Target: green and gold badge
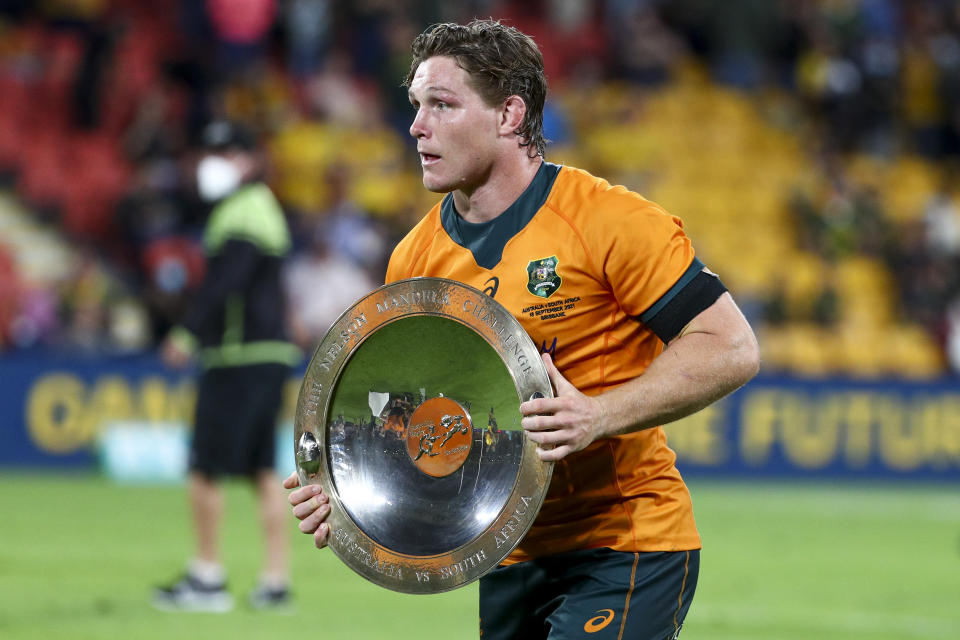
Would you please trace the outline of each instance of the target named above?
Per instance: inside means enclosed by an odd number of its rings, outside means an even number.
[[[551,256],[546,258],[530,261],[526,268],[528,276],[527,288],[529,292],[536,296],[543,298],[549,298],[560,286],[562,282],[562,278],[557,271],[558,261],[557,256]]]

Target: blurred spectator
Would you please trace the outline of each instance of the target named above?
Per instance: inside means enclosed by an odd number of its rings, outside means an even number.
[[[203,278],[205,271],[204,259],[201,248],[191,239],[181,236],[159,237],[145,245],[142,254],[142,267],[147,278],[143,285],[143,297],[149,311],[153,340],[157,341],[168,333],[185,315],[189,298],[198,288]]]
[[[948,306],[946,316],[946,346],[945,350],[950,368],[954,375],[960,375],[960,297],[956,297]]]
[[[290,0],[282,4],[288,46],[287,61],[288,68],[295,79],[309,76],[321,68],[330,40],[332,10],[330,0]]]
[[[949,191],[942,190],[933,194],[923,212],[923,219],[926,244],[932,254],[948,258],[955,258],[960,257],[960,207]]]
[[[69,278],[61,287],[61,299],[62,303],[61,316],[64,329],[62,347],[69,351],[77,351],[91,354],[110,350],[108,330],[108,313],[116,295],[116,289],[103,265],[91,248],[84,248],[78,252]]]
[[[837,151],[848,152],[853,150],[858,140],[862,104],[860,97],[863,86],[863,78],[860,70],[826,28],[822,25],[812,31],[811,47],[802,53],[798,61],[797,84],[801,94],[806,100],[811,113],[823,127],[822,138],[826,144]]]
[[[956,258],[931,252],[927,242],[926,233],[923,224],[908,224],[901,229],[900,238],[892,264],[897,275],[902,309],[909,310],[910,317],[942,340],[944,333],[943,324],[948,303],[957,292],[960,284],[960,274]]]
[[[821,155],[819,179],[822,184],[816,193],[796,192],[793,197],[792,208],[802,246],[829,260],[835,260],[861,253],[876,256],[883,256],[887,250],[890,234],[885,213],[874,189],[867,185],[857,183],[848,173],[842,161],[835,154],[828,153]]]
[[[100,100],[103,90],[104,77],[110,65],[114,44],[108,27],[105,23],[91,22],[84,31],[84,47],[83,56],[73,86],[75,108],[74,121],[80,129],[95,129],[100,124],[103,106]]]
[[[637,2],[630,0],[612,0],[607,3],[608,9],[606,28],[610,35],[613,72],[615,76],[646,85],[659,85],[667,81],[681,57],[686,54],[686,47],[682,39],[665,25],[652,2]]]
[[[330,53],[322,70],[309,79],[306,88],[306,96],[307,104],[313,114],[343,126],[370,126],[373,121],[380,119],[375,86],[366,81],[355,72],[352,59],[342,50],[335,50]]]
[[[228,80],[249,65],[258,62],[264,54],[268,38],[277,15],[277,0],[204,0],[214,38],[217,42],[218,76],[224,80]]]
[[[285,274],[285,286],[289,296],[291,324],[296,342],[310,353],[336,319],[361,297],[369,293],[382,283],[372,279],[365,270],[346,255],[332,250],[330,241],[320,224],[307,249],[292,260]]]
[[[60,327],[58,319],[58,302],[55,292],[49,289],[34,286],[22,289],[19,296],[11,300],[17,309],[17,314],[10,326],[10,332],[13,346],[18,348],[49,347],[55,343],[55,337]],[[149,345],[141,344],[141,348]]]
[[[938,66],[931,50],[929,37],[930,31],[935,26],[930,22],[936,20],[930,7],[918,9],[916,26],[905,34],[903,50],[902,85],[902,103],[903,117],[911,138],[911,146],[924,156],[935,157],[942,152],[941,129],[945,114],[945,106],[940,100],[940,82]]]
[[[775,53],[783,43],[783,33],[787,24],[783,18],[783,3],[766,0],[735,0],[730,2],[718,3],[701,0],[691,0],[686,2],[664,3],[661,9],[670,22],[687,33],[692,48],[706,57],[714,77],[721,83],[747,89],[757,89],[779,75],[776,70],[769,68],[769,61],[777,59]]]
[[[239,124],[221,120],[210,123],[202,132],[203,154],[198,158],[196,185],[201,197],[213,205],[204,233],[204,246],[208,261],[205,276],[181,324],[173,329],[160,347],[166,365],[183,368],[195,354],[202,365],[189,457],[189,491],[195,539],[194,555],[183,578],[154,592],[153,605],[163,610],[224,612],[233,607],[232,597],[226,588],[226,572],[219,553],[223,497],[221,482],[223,476],[243,476],[255,486],[260,504],[265,555],[259,582],[249,595],[253,608],[277,608],[290,603],[288,544],[285,529],[285,498],[274,471],[276,427],[285,382],[300,359],[299,351],[287,341],[286,302],[281,279],[282,266],[292,246],[284,212],[263,180],[263,157],[254,134]],[[186,266],[167,255],[159,269],[162,278],[169,277],[177,286],[187,277]]]
[[[210,117],[231,117],[264,133],[274,167],[267,180],[304,227],[302,274],[316,268],[363,269],[372,283],[382,278],[382,254],[394,234],[409,228],[424,203],[408,134],[409,105],[400,81],[409,66],[409,40],[426,23],[495,15],[533,34],[544,55],[552,87],[544,117],[554,156],[609,175],[671,206],[702,235],[704,251],[723,252],[708,240],[731,233],[730,210],[757,220],[758,235],[725,256],[713,256],[773,323],[811,322],[831,328],[846,321],[850,296],[840,272],[846,262],[864,258],[895,282],[898,319],[920,323],[945,346],[949,340],[948,303],[957,297],[957,201],[931,175],[960,156],[960,2],[952,0],[735,1],[717,4],[700,0],[473,0],[466,2],[364,0],[349,5],[325,0],[158,0],[154,2],[59,1],[0,5],[4,37],[0,52],[0,172],[40,222],[54,224],[85,266],[69,277],[21,277],[0,311],[0,349],[65,344],[106,351],[132,348],[145,308],[154,343],[180,314],[190,287],[202,277],[196,250],[203,208],[193,195],[189,141]],[[812,262],[793,274],[773,273],[782,258]],[[26,272],[23,247],[14,243],[7,250],[15,271]],[[781,286],[805,292],[804,305],[781,291]],[[323,319],[303,334],[315,336]]]

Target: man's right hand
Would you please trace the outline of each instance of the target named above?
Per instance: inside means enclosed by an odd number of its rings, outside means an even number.
[[[169,367],[176,369],[182,369],[189,365],[198,347],[197,338],[186,329],[178,326],[172,329],[160,346],[159,353],[164,363]]]
[[[180,344],[173,339],[167,338],[162,344],[160,348],[160,355],[163,362],[169,367],[175,369],[182,369],[187,367],[191,360],[191,353],[183,348]]]
[[[283,483],[284,489],[296,489],[289,494],[289,501],[293,508],[293,515],[300,520],[299,527],[300,531],[306,534],[313,534],[315,546],[322,549],[327,546],[327,539],[329,532],[329,525],[324,522],[330,511],[329,501],[327,496],[319,485],[308,485],[300,488],[298,475],[294,471]]]

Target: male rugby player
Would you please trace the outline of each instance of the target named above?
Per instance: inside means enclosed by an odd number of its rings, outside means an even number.
[[[395,248],[388,267],[387,282],[423,275],[450,278],[486,291],[514,314],[540,348],[557,397],[521,403],[522,426],[539,448],[539,458],[556,462],[548,497],[528,534],[507,561],[480,580],[480,620],[482,638],[625,638],[661,640],[677,637],[696,587],[701,543],[694,521],[691,500],[660,426],[699,410],[747,382],[758,370],[758,348],[753,332],[722,283],[697,258],[679,220],[637,194],[577,169],[545,162],[541,126],[546,87],[541,54],[529,36],[493,21],[479,20],[466,25],[439,24],[415,38],[407,84],[415,115],[409,132],[417,141],[426,189],[447,194]],[[327,498],[319,487],[307,486],[289,494],[302,531],[313,534],[318,548],[327,545]],[[297,487],[295,475],[284,486]]]

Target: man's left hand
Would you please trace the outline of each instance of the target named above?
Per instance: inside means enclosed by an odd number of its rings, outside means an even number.
[[[562,375],[553,363],[549,354],[543,353],[542,358],[557,397],[531,400],[522,403],[519,408],[522,415],[521,426],[528,434],[531,440],[538,444],[538,456],[545,461],[557,461],[572,453],[583,449],[601,436],[603,409],[600,401],[582,393]]]
[[[168,337],[162,344],[160,348],[160,355],[162,360],[168,367],[176,369],[184,369],[191,361],[191,353],[180,345],[175,339]]]

